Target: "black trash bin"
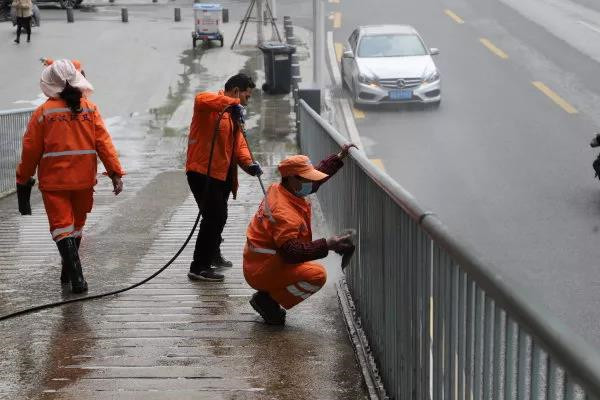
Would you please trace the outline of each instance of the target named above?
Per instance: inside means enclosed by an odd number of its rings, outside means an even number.
[[[279,42],[263,42],[259,47],[264,56],[265,72],[265,77],[266,81],[262,88],[266,92],[270,94],[285,94],[290,92],[292,80],[291,63],[291,56],[296,50],[294,46]]]

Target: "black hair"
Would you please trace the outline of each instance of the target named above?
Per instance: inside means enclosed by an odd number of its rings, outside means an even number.
[[[59,94],[60,98],[64,100],[67,104],[73,114],[77,114],[81,113],[81,102],[82,94],[80,90],[73,87],[67,82],[65,89]]]
[[[237,87],[240,91],[244,91],[249,88],[253,90],[256,86],[252,78],[244,73],[240,73],[229,78],[225,85],[225,91],[230,91]]]

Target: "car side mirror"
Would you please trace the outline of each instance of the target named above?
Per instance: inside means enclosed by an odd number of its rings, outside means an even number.
[[[354,58],[354,54],[353,54],[352,50],[347,50],[343,52],[342,57],[345,58]]]
[[[438,55],[440,54],[440,50],[437,48],[430,48],[430,54],[433,55]]]

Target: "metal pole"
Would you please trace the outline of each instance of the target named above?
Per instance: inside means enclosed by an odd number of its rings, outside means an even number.
[[[257,20],[257,45],[261,45],[264,40],[263,29],[262,21],[263,17],[263,0],[256,0],[257,10],[256,16]]]
[[[275,41],[277,40],[279,35],[278,34],[276,25],[276,0],[271,0],[271,15],[273,19],[272,30],[271,40]]]
[[[321,0],[313,0],[313,19],[314,23],[313,28],[313,82],[317,85],[319,85],[321,78],[321,64],[320,59],[321,55],[322,39],[321,30],[323,23],[323,4]]]
[[[69,7],[66,8],[67,22],[69,23],[73,23],[74,21],[74,19],[73,8]]]

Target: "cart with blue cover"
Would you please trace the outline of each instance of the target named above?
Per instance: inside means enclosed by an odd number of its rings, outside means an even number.
[[[220,41],[220,46],[223,47],[224,40],[222,32],[220,30],[220,23],[223,9],[220,4],[200,3],[195,3],[193,6],[194,11],[195,29],[192,33],[193,45],[195,49],[198,40],[208,43],[211,41]]]

